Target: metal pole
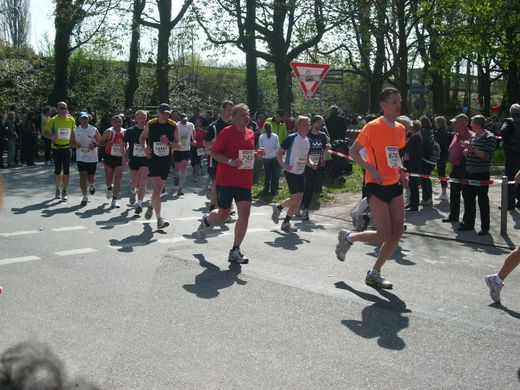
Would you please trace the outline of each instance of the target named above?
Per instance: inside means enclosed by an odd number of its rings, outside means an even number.
[[[501,193],[501,217],[500,234],[504,236],[507,235],[507,218],[508,196],[508,177],[506,176],[502,176]]]

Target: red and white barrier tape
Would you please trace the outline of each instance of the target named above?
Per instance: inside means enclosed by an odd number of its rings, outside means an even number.
[[[461,179],[442,177],[432,176],[423,174],[413,173],[406,173],[410,177],[416,177],[423,178],[436,179],[441,181],[455,183],[472,185],[473,186],[486,186],[498,184],[502,184],[502,180],[486,180],[481,181],[477,180]],[[337,156],[348,159],[353,160],[350,156],[335,151],[329,150],[328,152]],[[516,184],[516,181],[508,181],[507,184]]]
[[[357,133],[361,132],[362,129],[348,129],[344,131],[346,132],[350,132]],[[494,136],[498,139],[502,139],[502,137],[500,136]]]

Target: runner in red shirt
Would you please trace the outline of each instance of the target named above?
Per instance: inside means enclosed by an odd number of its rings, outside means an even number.
[[[247,128],[250,120],[248,107],[244,104],[239,104],[233,107],[232,117],[234,124],[223,129],[219,134],[212,148],[211,154],[213,159],[219,162],[218,168],[216,173],[217,209],[212,210],[208,216],[204,217],[197,231],[197,236],[203,240],[206,236],[208,231],[214,223],[223,222],[228,219],[233,199],[235,200],[238,213],[238,218],[236,222],[234,243],[228,257],[228,261],[246,264],[250,260],[241,253],[240,246],[246,234],[252,199],[251,190],[253,182],[253,175],[254,159],[262,157],[265,153],[262,148],[255,152],[254,132]]]

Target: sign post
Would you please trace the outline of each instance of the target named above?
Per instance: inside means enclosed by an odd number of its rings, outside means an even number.
[[[290,65],[298,80],[306,99],[310,99],[320,84],[323,80],[330,68],[330,65],[307,63],[291,62]]]

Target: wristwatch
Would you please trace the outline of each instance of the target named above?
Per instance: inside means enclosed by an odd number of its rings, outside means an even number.
[[[232,160],[231,158],[227,160],[227,164],[230,165],[231,165],[232,161],[233,163],[233,158]]]

